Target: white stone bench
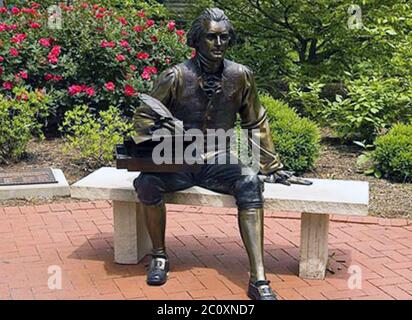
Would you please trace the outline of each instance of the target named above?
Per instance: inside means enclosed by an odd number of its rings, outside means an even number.
[[[328,235],[329,215],[345,215],[366,216],[368,212],[369,186],[367,182],[334,180],[311,179],[314,185],[308,186],[297,185],[287,186],[279,184],[265,184],[265,210],[302,212],[299,276],[303,278],[318,279],[324,279],[328,260]],[[114,224],[114,246],[115,262],[122,264],[136,264],[151,250],[151,242],[140,210],[140,206],[132,182],[140,173],[106,167],[94,172],[71,186],[71,195],[75,198],[94,200],[113,200]],[[212,192],[199,187],[194,187],[180,192],[165,194],[165,202],[177,204],[223,207],[236,207],[233,197]]]

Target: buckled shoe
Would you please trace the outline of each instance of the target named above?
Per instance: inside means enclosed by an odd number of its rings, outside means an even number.
[[[149,265],[149,268],[147,274],[147,284],[155,286],[162,285],[167,281],[169,273],[169,262],[167,257],[161,256],[153,256]]]
[[[269,285],[270,281],[263,280],[259,280],[255,282],[249,282],[248,293],[249,298],[253,300],[277,300],[276,296],[272,290]]]

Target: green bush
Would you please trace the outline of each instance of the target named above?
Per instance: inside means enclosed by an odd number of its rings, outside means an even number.
[[[6,97],[0,94],[0,163],[5,163],[19,159],[25,152],[27,144],[34,134],[40,134],[41,124],[40,126],[39,118],[47,116],[48,110],[48,97],[39,91],[29,92],[21,88],[17,87],[13,89],[14,98]]]
[[[276,150],[280,156],[282,162],[286,169],[292,170],[299,173],[313,168],[316,160],[319,156],[320,144],[320,133],[318,128],[315,123],[305,118],[301,118],[286,104],[267,95],[262,95],[261,100],[262,104],[266,107],[271,130]]]
[[[123,142],[123,137],[131,133],[132,125],[121,116],[121,112],[116,108],[111,105],[108,110],[99,112],[98,116],[91,114],[87,105],[79,105],[72,110],[66,112],[62,127],[59,129],[64,132],[66,141],[63,151],[71,155],[74,160],[81,161],[88,168],[95,168],[100,166],[109,164],[114,158],[114,153],[115,145]]]
[[[347,83],[348,92],[347,99],[336,95],[336,100],[331,102],[324,100],[326,103],[323,112],[324,121],[335,130],[339,137],[345,140],[365,140],[369,142],[373,141],[374,137],[378,135],[386,129],[390,128],[393,123],[402,122],[408,122],[412,120],[412,114],[410,103],[412,96],[412,90],[406,80],[401,78],[377,78],[362,77]]]
[[[372,157],[375,162],[375,166],[387,177],[397,181],[407,182],[412,182],[412,124],[397,124],[385,135],[378,137],[375,142],[376,148],[372,153]]]
[[[160,72],[190,56],[191,50],[185,44],[185,32],[172,21],[165,20],[161,5],[153,6],[144,1],[134,1],[133,7],[128,8],[124,7],[120,8],[109,6],[122,1],[105,1],[107,8],[97,1],[73,1],[74,6],[66,6],[63,1],[60,6],[61,12],[61,25],[52,23],[47,9],[30,2],[25,2],[26,8],[15,8],[9,11],[0,10],[0,92],[9,96],[11,88],[18,86],[33,90],[39,88],[45,89],[54,100],[47,128],[50,133],[55,134],[62,121],[65,111],[70,110],[72,106],[85,104],[89,106],[91,113],[105,110],[112,105],[128,113],[131,107],[138,104],[138,93],[151,91],[154,80]]]

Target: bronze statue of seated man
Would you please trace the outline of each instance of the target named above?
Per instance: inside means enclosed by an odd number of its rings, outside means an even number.
[[[226,52],[235,42],[235,32],[229,20],[221,9],[206,9],[194,22],[188,34],[187,42],[189,46],[196,49],[197,55],[193,58],[164,71],[157,80],[151,96],[163,103],[177,119],[183,121],[185,129],[198,129],[204,132],[209,129],[218,129],[229,130],[235,127],[237,115],[240,115],[242,128],[256,131],[259,139],[260,173],[268,176],[268,182],[275,182],[287,184],[296,182],[305,184],[307,181],[297,179],[291,172],[281,170],[283,166],[275,150],[271,136],[265,110],[260,103],[253,74],[247,67],[225,59]],[[217,192],[234,195],[238,208],[238,222],[241,235],[250,263],[250,278],[248,292],[250,298],[260,300],[276,300],[275,295],[270,287],[265,274],[263,244],[263,221],[264,217],[263,206],[264,200],[262,196],[263,183],[257,173],[244,174],[249,170],[244,164],[227,161],[224,165],[217,162],[201,164],[195,172],[142,173],[133,183],[143,208],[147,226],[153,245],[152,257],[147,276],[147,284],[152,285],[161,285],[166,282],[169,271],[169,264],[165,242],[166,212],[162,194],[189,188],[196,185]],[[231,156],[227,153],[218,153],[211,156],[216,158],[225,157],[229,161]]]

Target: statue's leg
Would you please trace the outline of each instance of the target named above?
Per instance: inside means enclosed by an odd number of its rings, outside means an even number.
[[[266,280],[265,269],[264,271],[263,248],[263,208],[255,209],[247,209],[239,210],[238,217],[238,223],[242,240],[248,254],[250,267],[250,280],[253,282],[260,280]]]
[[[146,225],[153,245],[152,252],[152,257],[147,275],[147,283],[150,285],[163,285],[167,280],[169,269],[169,263],[165,243],[166,221],[166,210],[163,198],[164,192],[171,192],[184,189],[192,186],[192,180],[190,174],[182,173],[171,173],[147,174],[143,173],[134,181],[134,185],[141,203]]]
[[[241,236],[248,255],[250,266],[250,279],[248,291],[248,295],[253,299],[264,300],[271,300],[275,299],[275,295],[271,289],[265,275],[263,245],[263,197],[262,193],[263,189],[263,183],[256,174],[245,174],[246,170],[239,164],[234,164],[228,162],[225,164],[214,164],[206,165],[196,178],[197,183],[201,186],[214,191],[228,194],[232,194],[235,198],[239,211],[238,220]]]

